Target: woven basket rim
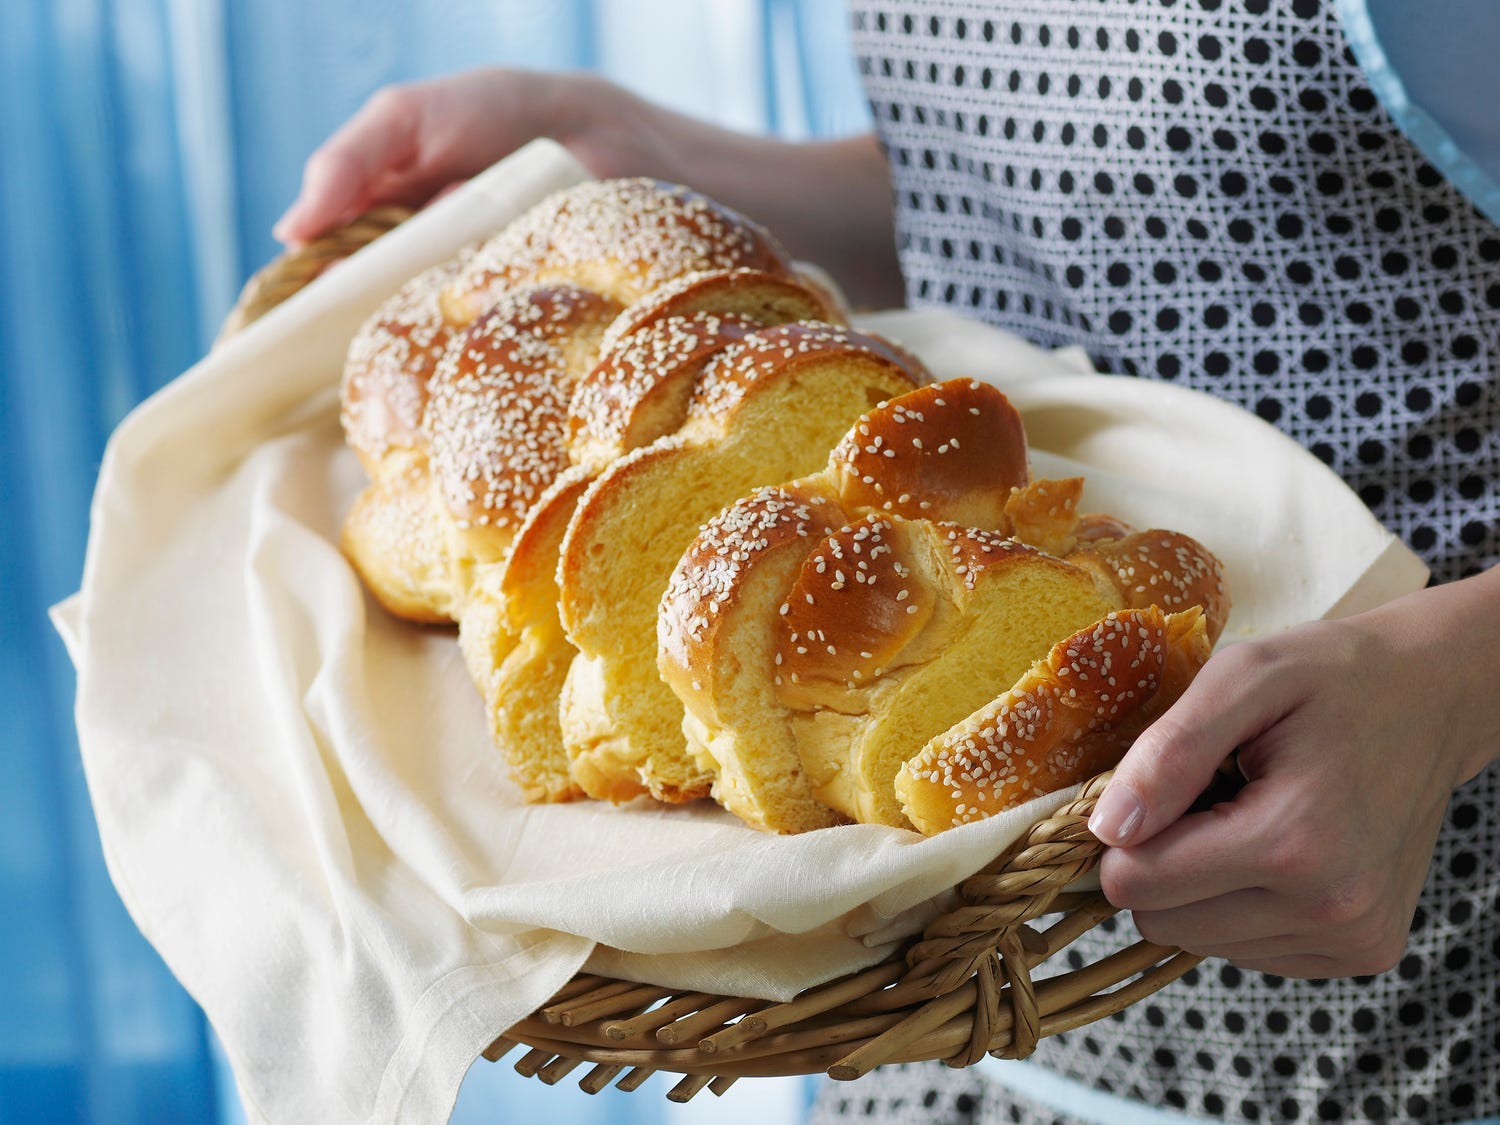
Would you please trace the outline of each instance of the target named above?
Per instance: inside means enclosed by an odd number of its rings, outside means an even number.
[[[494,1061],[523,1046],[516,1070],[552,1084],[586,1063],[593,1064],[579,1084],[594,1093],[611,1083],[632,1090],[657,1070],[683,1076],[667,1096],[684,1101],[706,1088],[722,1094],[739,1077],[822,1073],[839,1080],[851,1080],[887,1063],[941,1060],[953,1066],[969,1066],[983,1057],[1024,1058],[1041,1038],[1100,1020],[1156,992],[1200,963],[1202,957],[1140,940],[1090,964],[1033,981],[1032,971],[1117,911],[1099,892],[1067,893],[1066,888],[1095,867],[1103,849],[1086,824],[1111,773],[1091,778],[1076,798],[1037,823],[986,867],[955,887],[960,903],[931,922],[921,935],[870,967],[807,990],[788,1003],[685,991],[581,973],[538,1010],[497,1038],[483,1054]],[[1040,931],[1029,924],[1044,915],[1056,919]]]

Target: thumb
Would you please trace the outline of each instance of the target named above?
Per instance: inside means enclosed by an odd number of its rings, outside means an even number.
[[[1243,676],[1236,674],[1232,649],[1209,660],[1181,697],[1139,736],[1121,760],[1089,820],[1089,830],[1106,846],[1127,846],[1143,843],[1177,820],[1209,785],[1218,766],[1239,746],[1270,726],[1273,718],[1260,701],[1267,695],[1251,689]]]

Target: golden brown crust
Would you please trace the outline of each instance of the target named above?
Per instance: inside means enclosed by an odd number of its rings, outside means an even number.
[[[897,774],[895,788],[907,817],[919,831],[929,834],[989,816],[1084,780],[1115,765],[1138,733],[1177,699],[1209,655],[1210,647],[1201,612],[1195,608],[1169,617],[1154,606],[1117,612],[1057,643],[1009,691],[956,726],[928,742]]]
[[[838,326],[813,323],[790,323],[760,329],[722,351],[703,373],[690,403],[688,417],[681,432],[692,441],[721,434],[726,419],[740,410],[744,401],[772,379],[795,381],[804,367],[812,379],[849,363],[862,365],[872,373],[870,408],[891,396],[889,377],[894,371],[914,387],[931,379],[920,361],[885,339]]]
[[[567,425],[568,450],[573,463],[600,470],[629,451],[676,431],[684,422],[697,379],[714,356],[758,327],[757,322],[735,315],[702,312],[684,316],[669,316],[646,323],[618,341],[578,383],[570,401]]]
[[[1127,533],[1121,538],[1096,538],[1083,543],[1067,556],[1069,562],[1089,569],[1118,590],[1126,608],[1141,608],[1155,604],[1168,614],[1199,605],[1204,612],[1209,642],[1218,641],[1232,607],[1221,563],[1202,543],[1180,532],[1158,529]]]
[[[998,389],[972,380],[952,380],[915,389],[860,420],[830,458],[830,470],[845,504],[915,519],[949,520],[976,527],[1002,528],[1007,525],[1005,510],[1011,491],[1029,483],[1026,436],[1020,415]]]
[[[683,274],[745,267],[785,275],[792,269],[786,255],[766,231],[743,216],[687,188],[647,179],[617,179],[587,182],[553,194],[514,221],[482,247],[460,277],[444,291],[442,302],[446,315],[458,324],[467,324],[484,312],[505,290],[519,285],[568,281],[609,296],[624,306]]]
[[[669,317],[686,317],[701,313],[733,314],[764,326],[805,320],[841,324],[845,321],[840,309],[825,294],[797,278],[756,269],[740,268],[690,273],[665,283],[625,309],[607,331],[601,348],[607,353],[627,336],[651,322]]]
[[[870,514],[824,539],[807,558],[781,607],[775,677],[778,697],[787,707],[809,709],[834,703],[848,691],[869,683],[898,663],[901,652],[926,626],[936,607],[938,591],[931,584],[909,580],[917,563],[904,521]]]
[[[479,562],[498,561],[534,502],[569,464],[566,448],[567,405],[576,379],[595,362],[599,337],[618,310],[618,304],[596,293],[569,285],[517,291],[508,295],[467,332],[445,356],[433,380],[425,420],[430,443],[432,468],[442,500],[467,551]]]
[[[1011,533],[1023,541],[1052,555],[1064,556],[1077,545],[1078,506],[1084,483],[1083,477],[1036,480],[1016,489],[1006,501],[1004,511]]]
[[[459,594],[449,559],[445,530],[436,513],[431,479],[424,455],[409,451],[388,456],[383,474],[357,497],[341,528],[340,546],[376,600],[395,616],[422,623],[451,623],[457,607]]]
[[[814,487],[795,482],[788,485],[763,487],[730,506],[705,526],[683,555],[670,580],[658,613],[658,667],[682,698],[700,700],[707,706],[721,687],[720,677],[737,675],[741,665],[724,661],[734,634],[727,624],[741,607],[749,569],[772,566],[779,555],[791,558],[799,569],[808,552],[848,519],[843,507]]]
[[[933,653],[912,650],[912,642],[923,634],[940,604],[975,590],[988,572],[1016,565],[1076,572],[1075,568],[1005,534],[948,523],[913,521],[870,514],[824,539],[806,560],[782,607],[778,651],[778,698],[793,709],[849,709],[853,697],[880,677]],[[937,542],[955,589],[946,591],[930,575],[922,554]]]
[[[372,477],[377,474],[379,461],[393,448],[418,448],[425,444],[422,423],[430,379],[456,331],[443,317],[439,302],[440,291],[457,275],[462,260],[457,258],[422,272],[384,302],[351,339],[341,381],[341,420],[348,444],[353,448]]]

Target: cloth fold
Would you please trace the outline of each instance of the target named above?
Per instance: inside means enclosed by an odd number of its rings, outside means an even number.
[[[132,414],[112,438],[99,476],[82,591],[53,614],[79,670],[77,714],[84,764],[111,874],[137,923],[206,1012],[224,1044],[254,1121],[437,1121],[447,1117],[466,1067],[497,1034],[535,1008],[582,966],[669,985],[778,999],[871,962],[933,914],[942,895],[1070,794],[926,840],[900,830],[860,825],[782,839],[756,833],[714,806],[525,806],[507,778],[451,632],[398,622],[373,605],[337,549],[338,523],[364,481],[339,432],[336,388],[346,342],[367,314],[406,279],[586,174],[555,144],[524,149],[328,274],[228,343]],[[940,373],[990,379],[1009,392],[1028,420],[1039,473],[1080,467],[1094,506],[1198,535],[1226,560],[1236,601],[1229,638],[1268,631],[1420,585],[1426,574],[1325,467],[1255,418],[1185,390],[1085,374],[1076,356],[1058,357],[949,314],[891,312],[864,321],[910,346]]]

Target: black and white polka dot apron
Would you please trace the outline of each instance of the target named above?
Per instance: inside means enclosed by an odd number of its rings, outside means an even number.
[[[1333,0],[933,0],[927,3],[854,3],[852,24],[861,71],[894,177],[899,250],[911,305],[946,305],[1045,345],[1082,344],[1102,370],[1176,381],[1236,402],[1282,429],[1330,465],[1446,581],[1492,566],[1500,555],[1500,231],[1424,160],[1374,97],[1351,52]],[[1491,767],[1455,795],[1400,967],[1374,978],[1302,982],[1243,972],[1216,960],[1121,1015],[1043,1042],[1036,1061],[1086,1087],[1197,1116],[1238,1121],[1467,1121],[1500,1114],[1500,767]],[[814,1120],[1073,1122],[1076,1118],[966,1073],[935,1066],[882,1070],[857,1084],[824,1088]],[[1091,960],[1135,937],[1127,922],[1085,937],[1078,954]]]

